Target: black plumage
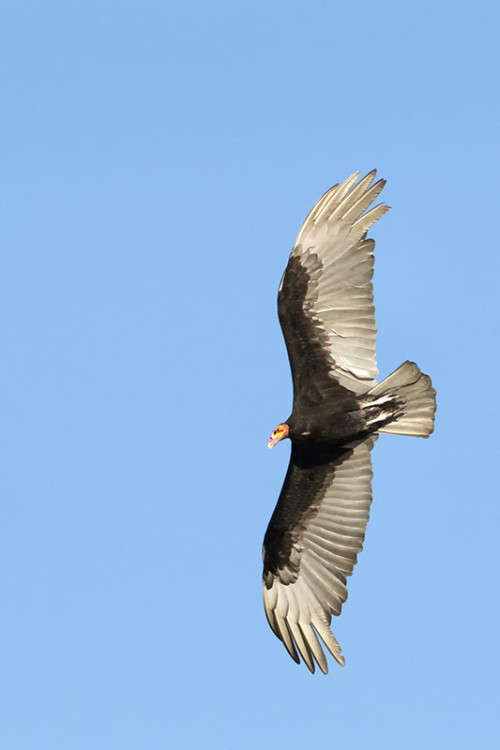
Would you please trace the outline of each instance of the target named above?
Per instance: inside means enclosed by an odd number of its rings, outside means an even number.
[[[338,615],[347,596],[346,579],[351,573],[362,548],[371,500],[371,470],[370,452],[379,432],[428,437],[434,427],[435,393],[430,380],[413,362],[406,362],[380,384],[375,379],[378,374],[375,356],[376,331],[372,287],[374,241],[365,237],[369,227],[389,209],[381,204],[367,211],[386,183],[382,179],[373,184],[375,171],[360,180],[359,172],[332,188],[315,205],[301,228],[280,285],[278,296],[278,312],[290,361],[294,391],[292,415],[271,434],[269,448],[287,436],[292,440],[291,459],[283,487],[264,539],[264,605],[269,624],[298,663],[300,654],[312,672],[316,662],[324,673],[328,667],[320,640],[340,664],[345,664],[338,644],[329,628],[332,613]]]

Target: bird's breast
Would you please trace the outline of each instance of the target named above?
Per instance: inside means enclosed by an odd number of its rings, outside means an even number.
[[[366,431],[366,418],[357,404],[348,409],[332,407],[328,408],[322,407],[303,410],[297,414],[293,414],[289,421],[290,431],[290,438],[300,443],[315,442],[337,444],[342,444],[354,439]]]

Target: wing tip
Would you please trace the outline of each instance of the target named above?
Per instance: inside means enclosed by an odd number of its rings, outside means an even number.
[[[322,646],[323,644],[340,666],[345,667],[345,659],[341,652],[341,649],[335,637],[331,631],[325,616],[318,612],[309,619],[301,620],[300,616],[293,619],[289,619],[289,612],[285,615],[281,614],[269,600],[267,588],[264,583],[264,607],[267,620],[273,632],[282,643],[295,663],[300,664],[302,660],[312,674],[316,672],[316,664],[324,675],[328,674],[328,664]]]

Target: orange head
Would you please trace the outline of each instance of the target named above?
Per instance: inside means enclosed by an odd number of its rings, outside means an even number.
[[[288,437],[289,433],[289,426],[284,423],[279,425],[272,433],[270,438],[268,442],[268,448],[270,449],[274,447],[278,442],[284,438]]]

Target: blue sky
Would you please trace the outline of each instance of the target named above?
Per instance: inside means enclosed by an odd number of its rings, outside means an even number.
[[[0,12],[1,151],[2,334],[1,403],[3,475],[2,561],[3,745],[10,750],[249,749],[320,747],[390,749],[497,747],[500,608],[498,550],[499,504],[496,376],[500,367],[498,336],[499,11],[497,3],[365,2],[31,2],[5,2]],[[266,624],[261,599],[261,543],[289,461],[287,444],[268,452],[267,437],[292,406],[290,373],[276,313],[277,286],[298,229],[315,200],[336,181],[375,167],[388,181],[383,198],[394,208],[371,231],[377,242],[375,276],[379,368],[383,377],[409,357],[431,375],[438,392],[437,430],[429,441],[382,436],[374,449],[374,502],[364,550],[350,582],[350,598],[333,626],[346,658],[345,670],[332,663],[327,678],[295,665]]]

